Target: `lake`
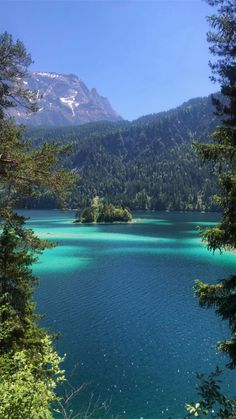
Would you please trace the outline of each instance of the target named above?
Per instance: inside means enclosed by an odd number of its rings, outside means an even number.
[[[210,310],[200,309],[193,293],[194,280],[198,278],[208,282],[223,278],[232,273],[235,267],[236,255],[229,253],[213,255],[205,249],[199,238],[197,225],[212,225],[219,217],[215,214],[150,212],[134,214],[134,224],[96,225],[73,225],[74,212],[46,211],[23,211],[31,218],[28,223],[40,237],[58,242],[58,247],[46,251],[34,268],[35,273],[40,277],[40,285],[36,292],[37,311],[45,314],[42,324],[62,335],[56,344],[59,352],[66,355],[65,366],[70,383],[76,386],[86,383],[90,383],[71,407],[74,411],[85,408],[89,401],[90,393],[94,394],[93,400],[109,401],[110,409],[107,418],[114,416],[131,419],[153,419],[166,418],[170,415],[174,418],[183,418],[185,413],[184,403],[198,400],[194,388],[196,382],[195,371],[209,372],[217,365],[224,365],[228,360],[216,351],[216,342],[227,336],[227,326]],[[234,373],[228,372],[228,381],[235,384]]]

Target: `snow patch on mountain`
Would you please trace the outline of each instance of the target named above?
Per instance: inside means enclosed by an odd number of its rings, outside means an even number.
[[[79,103],[75,101],[75,96],[70,96],[72,97],[62,97],[61,96],[60,101],[67,106],[69,106],[72,112],[72,115],[75,116],[75,113],[74,108],[79,106]]]
[[[33,72],[32,74],[45,77],[54,78],[61,78],[61,75],[57,74],[58,73],[44,72]]]
[[[39,111],[33,114],[26,113],[24,109],[19,107],[11,112],[18,123],[23,123],[27,125],[34,125],[38,126],[42,125],[55,126],[76,125],[103,120],[114,121],[122,119],[112,108],[107,98],[100,96],[96,89],[89,90],[82,80],[73,74],[65,75],[52,72],[33,72],[23,82],[28,89],[36,91]]]

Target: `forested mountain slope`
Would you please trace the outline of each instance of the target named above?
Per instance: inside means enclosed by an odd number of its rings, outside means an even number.
[[[135,209],[180,210],[212,210],[216,208],[212,198],[215,192],[215,178],[209,171],[209,167],[199,159],[192,147],[193,139],[206,142],[217,123],[210,97],[190,100],[179,107],[169,111],[142,117],[132,122],[122,121],[114,123],[102,122],[87,124],[80,127],[69,127],[45,129],[41,128],[28,130],[28,134],[33,140],[34,144],[56,140],[63,143],[72,143],[72,153],[64,162],[65,166],[77,170],[81,177],[80,185],[74,192],[71,207],[82,207],[87,206],[94,195],[99,195],[115,205],[123,205]],[[54,205],[49,197],[45,197],[40,204],[44,206]]]

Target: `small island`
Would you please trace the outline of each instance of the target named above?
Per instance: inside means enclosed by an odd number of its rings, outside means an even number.
[[[132,215],[127,208],[117,207],[111,204],[107,204],[100,198],[97,196],[92,199],[91,206],[84,209],[83,208],[82,212],[77,211],[75,223],[103,223],[128,222],[132,221]]]

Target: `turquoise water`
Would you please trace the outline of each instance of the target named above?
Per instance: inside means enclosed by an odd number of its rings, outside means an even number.
[[[223,365],[227,362],[215,349],[215,343],[227,336],[227,328],[211,311],[199,308],[192,290],[195,278],[213,282],[230,274],[235,267],[236,255],[230,253],[213,255],[205,249],[198,237],[197,225],[210,225],[217,220],[217,214],[173,213],[136,213],[134,223],[127,225],[91,225],[83,226],[73,224],[73,212],[65,213],[57,211],[26,211],[31,218],[28,223],[40,237],[59,242],[57,248],[46,251],[34,268],[35,272],[41,279],[36,295],[38,312],[46,314],[43,324],[60,333],[61,337],[57,344],[59,352],[66,355],[65,367],[71,383],[76,386],[85,382],[90,384],[73,405],[74,410],[87,404],[91,392],[102,401],[110,400],[109,418],[113,415],[130,419],[142,419],[181,418],[185,415],[184,403],[195,400],[195,371],[211,371],[216,364]],[[228,381],[235,385],[234,373],[229,373]]]

